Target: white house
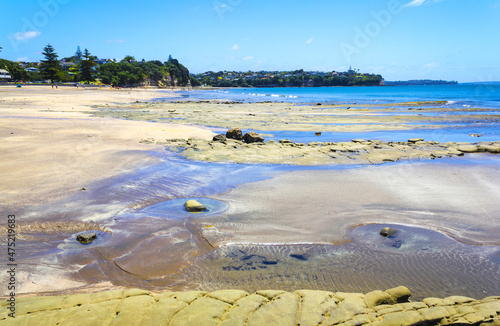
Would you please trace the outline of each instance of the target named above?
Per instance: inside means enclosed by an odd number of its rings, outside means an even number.
[[[8,71],[4,69],[0,69],[0,80],[5,81],[9,79],[11,79],[11,77]]]

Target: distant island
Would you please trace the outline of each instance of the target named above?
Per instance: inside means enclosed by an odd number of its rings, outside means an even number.
[[[434,80],[424,79],[423,80],[419,80],[397,81],[384,81],[384,85],[387,86],[399,86],[418,85],[456,85],[459,83],[456,81]]]
[[[196,79],[201,86],[222,87],[310,87],[333,86],[378,86],[383,85],[383,79],[381,75],[375,74],[361,73],[350,68],[347,72],[337,72],[335,71],[329,72],[296,70],[292,71],[250,71],[246,72],[230,71],[222,71],[216,72],[210,71],[203,73],[191,75],[192,79]]]

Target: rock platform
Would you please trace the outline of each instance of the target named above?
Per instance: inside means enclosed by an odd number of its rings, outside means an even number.
[[[8,316],[10,312],[8,302],[3,299],[0,308],[0,325],[164,325],[342,325],[500,325],[500,297],[490,297],[478,300],[462,296],[451,296],[443,299],[437,298],[427,298],[414,303],[409,300],[411,293],[406,287],[401,286],[384,291],[377,290],[366,294],[305,290],[290,292],[275,290],[266,290],[250,293],[240,290],[221,290],[213,292],[194,291],[188,292],[172,292],[154,293],[138,289],[116,290],[71,295],[53,296],[24,297],[16,299],[15,319]]]
[[[305,165],[335,165],[358,164],[378,164],[413,159],[436,159],[446,157],[461,156],[471,153],[487,153],[496,154],[500,153],[500,141],[492,142],[466,143],[425,141],[421,139],[410,139],[406,142],[385,142],[378,140],[371,140],[355,139],[348,142],[327,142],[295,143],[289,140],[259,142],[247,144],[241,141],[230,139],[223,141],[208,141],[200,139],[172,139],[159,143],[174,151],[178,151],[183,156],[192,160],[215,162],[256,163]]]

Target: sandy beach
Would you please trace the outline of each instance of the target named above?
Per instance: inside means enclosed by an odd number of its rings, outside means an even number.
[[[88,111],[94,106],[127,104],[131,102],[151,100],[160,97],[174,96],[170,92],[146,91],[142,89],[90,89],[63,87],[57,89],[41,86],[25,86],[19,89],[12,87],[0,87],[0,123],[2,158],[0,165],[3,174],[0,186],[0,191],[5,204],[13,212],[25,206],[45,203],[79,191],[93,181],[100,180],[139,166],[150,164],[157,160],[148,151],[164,151],[163,147],[139,142],[149,138],[162,139],[192,137],[209,139],[212,133],[205,129],[179,125],[171,125],[165,126],[152,123],[111,119],[96,119],[89,117]]]
[[[236,287],[251,291],[277,284],[286,291],[295,288],[327,289],[338,286],[343,291],[367,291],[404,284],[415,289],[415,297],[451,295],[454,288],[461,294],[480,296],[498,294],[495,277],[499,271],[499,194],[497,141],[459,143],[419,142],[396,144],[357,141],[348,143],[288,146],[286,155],[292,157],[307,148],[326,149],[339,160],[334,164],[327,160],[282,161],[283,144],[276,142],[264,145],[240,144],[244,151],[238,153],[232,143],[213,143],[211,137],[231,127],[261,130],[264,135],[284,130],[316,132],[320,121],[324,132],[398,129],[422,129],[422,117],[417,114],[402,118],[383,115],[394,110],[331,107],[331,111],[318,112],[314,106],[304,107],[281,103],[234,104],[222,103],[156,103],[151,100],[176,96],[170,91],[135,89],[128,90],[59,88],[29,86],[21,88],[0,87],[1,170],[0,192],[5,203],[1,210],[3,215],[16,214],[19,232],[19,263],[23,270],[18,274],[19,294],[75,293],[99,289],[138,287],[151,290],[196,290],[211,291]],[[366,227],[382,228],[386,224],[402,226],[399,246],[377,249],[367,242],[373,232]],[[83,247],[75,241],[75,233],[99,229],[99,242]],[[198,214],[185,213],[182,203],[193,197],[208,205],[209,211]],[[373,158],[374,150],[396,150],[403,154],[399,159]],[[431,103],[405,103],[398,107],[414,107],[429,111],[444,110]],[[425,117],[425,127],[438,128],[443,117]],[[459,266],[466,266],[468,271],[456,279],[450,273]],[[493,119],[479,108],[474,119]],[[367,277],[375,270],[394,278]],[[447,122],[462,121],[467,118],[458,112]],[[420,247],[419,237],[432,244],[425,248]],[[333,269],[338,278],[327,275]],[[427,269],[412,268],[420,264]]]

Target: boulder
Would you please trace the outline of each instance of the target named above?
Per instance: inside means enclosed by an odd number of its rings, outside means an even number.
[[[375,290],[366,294],[364,299],[367,307],[372,308],[376,306],[384,304],[388,304],[391,305],[396,303],[396,301],[392,298],[390,294],[383,292],[379,290]]]
[[[258,133],[254,132],[248,132],[250,133],[246,133],[243,137],[243,141],[247,143],[264,142],[264,138],[259,135]]]
[[[407,287],[403,286],[398,287],[386,290],[385,292],[391,296],[397,303],[400,303],[409,302],[409,297],[411,296],[411,292]]]
[[[230,139],[241,140],[243,139],[243,134],[241,130],[242,129],[236,128],[231,128],[233,129],[229,129],[226,133],[226,137]]]
[[[424,141],[424,139],[422,138],[410,138],[412,139],[408,139],[409,144],[410,143],[414,143],[422,141]]]
[[[323,134],[320,132],[315,132],[315,136],[320,136]]]
[[[97,233],[95,232],[88,232],[86,233],[85,233],[77,235],[76,240],[80,242],[82,244],[89,244],[93,242],[97,237]]]
[[[188,200],[184,205],[185,209],[189,212],[202,212],[204,211],[208,209],[202,204],[195,200]]]
[[[213,141],[222,142],[226,141],[227,140],[226,135],[222,134],[219,134],[213,137]]]
[[[389,237],[393,235],[397,232],[397,230],[389,227],[385,227],[380,231],[380,235],[382,235],[384,237]]]

